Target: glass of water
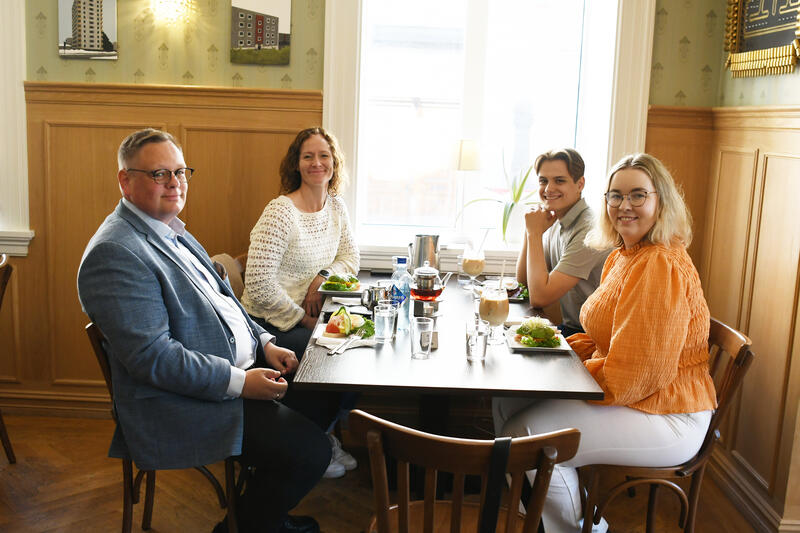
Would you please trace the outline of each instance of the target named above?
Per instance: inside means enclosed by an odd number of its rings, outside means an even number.
[[[378,342],[387,342],[391,341],[394,335],[394,331],[396,322],[397,310],[393,304],[378,303],[373,310],[373,318],[375,326],[375,337]]]
[[[481,362],[485,360],[486,355],[487,343],[490,332],[490,325],[488,321],[476,317],[472,320],[466,321],[466,350],[467,360],[473,362]]]
[[[429,359],[433,337],[434,319],[427,317],[413,317],[411,324],[411,355],[413,359]]]

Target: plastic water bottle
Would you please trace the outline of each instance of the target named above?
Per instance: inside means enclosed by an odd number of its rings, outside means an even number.
[[[393,256],[392,260],[393,264],[394,272],[391,277],[392,285],[390,298],[400,302],[398,310],[397,321],[397,330],[407,331],[409,327],[410,303],[410,286],[412,278],[407,269],[407,264],[408,260],[407,256]]]

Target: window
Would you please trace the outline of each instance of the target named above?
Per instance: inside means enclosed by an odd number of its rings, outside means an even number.
[[[504,165],[511,176],[528,167],[539,152],[558,146],[576,146],[587,159],[587,183],[601,188],[609,160],[643,148],[643,132],[649,84],[649,56],[640,50],[651,50],[652,24],[642,24],[654,15],[654,1],[585,2],[581,0],[552,0],[491,2],[487,0],[407,1],[401,6],[385,0],[359,2],[360,16],[337,3],[326,16],[324,124],[336,133],[349,160],[353,186],[345,192],[366,267],[373,258],[384,267],[386,254],[398,253],[416,232],[441,233],[443,242],[457,245],[467,237],[478,239],[490,228],[490,249],[507,250],[506,257],[515,257],[517,246],[506,247],[500,239],[501,214],[496,203],[482,202],[467,207],[467,216],[457,217],[468,200],[493,196],[505,198]],[[459,138],[478,141],[481,170],[457,172],[454,164]],[[521,239],[521,214],[507,234]],[[347,20],[361,20],[361,28],[347,27]],[[614,77],[627,76],[625,84],[614,86]],[[535,190],[537,180],[532,175],[527,189]],[[350,57],[361,58],[358,64],[345,65]],[[640,129],[628,135],[629,124]],[[614,8],[619,3],[621,17]]]

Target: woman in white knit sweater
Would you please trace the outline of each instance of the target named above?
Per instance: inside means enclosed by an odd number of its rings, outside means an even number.
[[[269,202],[251,233],[242,303],[250,315],[276,337],[276,344],[292,349],[301,360],[321,310],[322,298],[317,290],[329,272],[357,274],[359,269],[359,252],[351,230],[346,207],[339,193],[344,177],[344,160],[335,138],[322,128],[309,128],[300,132],[290,146],[280,166],[281,195]],[[338,395],[304,393],[287,394],[284,403],[300,411],[326,429],[335,418],[339,405]],[[344,469],[334,467],[332,463],[328,477],[343,475]],[[356,465],[345,457],[344,466]],[[334,448],[334,460],[338,452]]]

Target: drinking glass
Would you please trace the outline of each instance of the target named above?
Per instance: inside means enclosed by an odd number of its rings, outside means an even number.
[[[397,310],[392,304],[379,304],[373,310],[373,318],[375,326],[375,337],[378,342],[388,342],[392,340],[396,324]]]
[[[466,321],[466,350],[467,360],[473,362],[481,362],[485,360],[488,336],[490,332],[490,327],[489,322],[476,317],[472,320]]]
[[[396,336],[397,332],[398,324],[400,320],[401,305],[399,300],[393,298],[384,299],[378,300],[377,304],[390,305],[395,308],[395,316],[396,314],[393,330],[393,336]]]
[[[495,345],[505,343],[503,325],[508,316],[509,306],[507,292],[504,288],[492,287],[484,287],[481,297],[479,307],[479,315],[481,319],[488,321],[491,327],[491,334],[488,340],[488,344]]]
[[[469,282],[466,288],[476,286],[476,277],[482,273],[485,267],[485,256],[483,250],[479,250],[475,249],[470,246],[465,247],[462,259],[462,269],[470,278]]]
[[[414,359],[425,359],[429,358],[433,336],[434,319],[427,317],[413,317],[411,324],[411,357]]]

